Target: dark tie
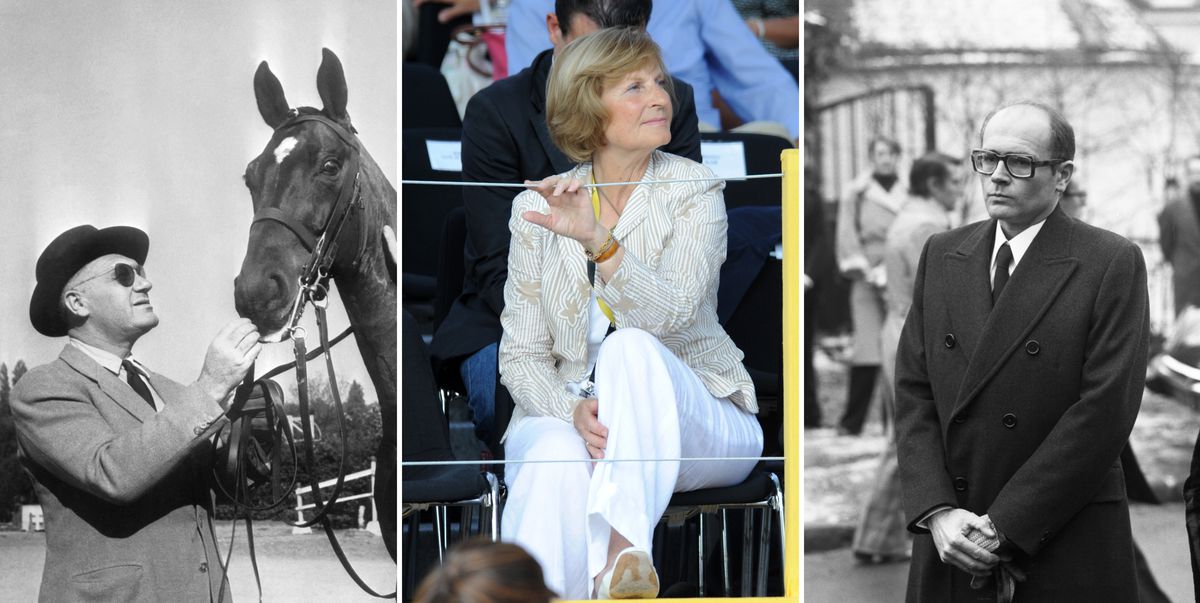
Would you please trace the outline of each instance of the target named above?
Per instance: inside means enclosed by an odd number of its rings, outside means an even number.
[[[1013,255],[1009,245],[1006,241],[998,251],[996,261],[996,269],[993,281],[992,294],[993,306],[995,304],[1009,279],[1009,268],[1013,259]]]
[[[136,392],[149,404],[151,408],[156,410],[152,395],[146,383],[141,376],[140,373],[129,360],[123,360],[122,365],[126,373],[126,379],[131,388]]]

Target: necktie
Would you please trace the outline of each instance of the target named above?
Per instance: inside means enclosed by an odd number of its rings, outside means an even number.
[[[1007,242],[1002,245],[997,254],[996,263],[996,271],[993,279],[992,296],[994,306],[1009,279],[1009,268],[1013,259],[1013,255],[1009,245]]]
[[[132,362],[128,360],[123,360],[122,365],[126,373],[126,380],[133,390],[137,393],[149,404],[151,408],[156,410],[152,395],[148,386],[141,376],[139,371],[133,366]]]

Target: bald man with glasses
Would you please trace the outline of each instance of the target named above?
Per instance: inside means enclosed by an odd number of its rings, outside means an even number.
[[[261,350],[256,329],[246,318],[227,323],[209,346],[198,380],[187,387],[153,372],[131,355],[135,342],[159,323],[149,296],[152,286],[143,269],[149,246],[147,234],[135,228],[122,226],[100,229],[85,224],[60,234],[41,255],[36,266],[37,283],[30,304],[30,320],[39,334],[69,338],[57,360],[28,371],[13,390],[11,405],[17,432],[20,462],[31,477],[45,517],[46,556],[39,601],[231,601],[211,524],[212,500],[208,489],[214,431],[226,423],[222,408]]]
[[[1119,457],[1133,427],[1143,391],[1149,329],[1146,271],[1141,250],[1127,239],[1069,218],[1058,204],[1074,172],[1074,132],[1059,112],[1038,102],[1022,102],[995,109],[984,121],[971,161],[980,181],[990,219],[930,237],[921,255],[910,309],[898,348],[896,386],[898,451],[905,510],[915,537],[907,601],[1137,601],[1128,505]]]

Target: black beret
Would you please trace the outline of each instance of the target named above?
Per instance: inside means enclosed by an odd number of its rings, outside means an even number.
[[[37,283],[30,302],[30,318],[34,327],[39,333],[51,337],[67,336],[68,325],[59,311],[59,299],[66,284],[76,273],[91,261],[109,254],[120,254],[134,260],[140,264],[144,263],[148,252],[149,242],[147,234],[139,229],[127,226],[120,226],[98,229],[91,225],[81,225],[64,232],[52,241],[42,253],[36,264]]]

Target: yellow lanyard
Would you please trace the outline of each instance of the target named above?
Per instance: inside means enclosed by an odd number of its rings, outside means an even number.
[[[602,312],[610,322],[615,326],[615,319],[612,311],[608,304],[601,298],[597,294],[597,302]],[[591,198],[596,220],[599,221],[600,217],[600,207],[599,188],[593,187],[591,193]],[[591,175],[591,182],[595,185],[594,175]]]

